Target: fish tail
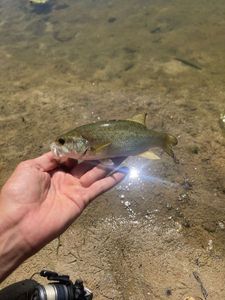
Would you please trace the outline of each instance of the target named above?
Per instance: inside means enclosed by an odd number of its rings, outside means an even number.
[[[175,155],[172,148],[173,146],[177,145],[178,141],[176,137],[172,135],[168,134],[165,134],[163,146],[163,150],[170,156],[173,158],[176,163],[178,163],[179,162],[175,156]]]

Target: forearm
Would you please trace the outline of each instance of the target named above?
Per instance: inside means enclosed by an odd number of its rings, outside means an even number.
[[[29,255],[29,250],[26,243],[23,239],[18,231],[16,224],[11,224],[0,212],[0,282],[2,281],[26,259]]]

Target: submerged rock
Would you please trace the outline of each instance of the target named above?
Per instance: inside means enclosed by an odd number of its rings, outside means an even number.
[[[187,147],[188,151],[192,154],[198,154],[200,149],[199,148],[198,146],[193,144],[194,145],[188,145]]]
[[[115,17],[109,17],[108,20],[109,23],[112,23],[116,21],[118,19]]]

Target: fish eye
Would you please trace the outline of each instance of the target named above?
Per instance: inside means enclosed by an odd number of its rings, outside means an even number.
[[[63,138],[59,138],[58,141],[61,145],[64,145],[65,144],[65,140]]]

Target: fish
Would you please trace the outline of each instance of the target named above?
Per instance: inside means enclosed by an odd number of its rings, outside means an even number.
[[[129,119],[125,119],[102,121],[98,121],[94,123],[86,124],[78,127],[66,133],[59,136],[50,146],[52,153],[57,157],[67,157],[79,160],[99,160],[103,161],[110,160],[114,158],[119,158],[138,155],[150,159],[161,159],[157,155],[150,150],[150,148],[157,147],[161,148],[176,161],[177,160],[173,151],[172,147],[176,145],[178,142],[176,137],[170,134],[153,130],[147,128],[146,121],[147,113],[136,115]]]

